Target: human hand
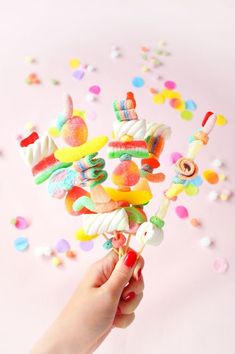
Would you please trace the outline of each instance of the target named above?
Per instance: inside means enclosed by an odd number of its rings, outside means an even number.
[[[141,271],[144,265],[144,261],[142,257],[137,258],[137,254],[130,249],[127,254],[118,261],[118,255],[112,251],[103,258],[90,267],[71,299],[59,317],[34,348],[31,354],[84,354],[93,353],[95,349],[99,346],[114,327],[125,328],[131,324],[135,317],[134,312],[141,300],[143,296],[144,283]]]

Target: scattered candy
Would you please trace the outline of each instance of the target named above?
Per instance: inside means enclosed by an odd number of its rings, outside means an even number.
[[[212,240],[208,237],[202,237],[199,242],[200,242],[200,246],[203,248],[207,248],[211,246],[212,244]]]
[[[53,266],[57,267],[62,265],[63,263],[61,259],[59,257],[55,256],[53,258],[52,256],[51,262]]]
[[[70,250],[70,245],[67,240],[63,239],[60,239],[57,243],[55,249],[56,247],[57,252],[60,253],[65,253]]]
[[[227,176],[225,174],[221,173],[220,175],[219,173],[219,181],[223,181],[227,180]]]
[[[219,114],[217,114],[217,118],[216,123],[218,126],[225,126],[227,124],[227,120],[223,115]]]
[[[173,165],[174,164],[181,158],[182,158],[183,155],[181,153],[177,152],[172,152],[174,153],[171,153],[170,157],[170,161]]]
[[[192,218],[190,221],[191,225],[194,227],[200,227],[201,225],[200,219],[199,221],[197,218]]]
[[[145,82],[143,78],[139,77],[134,77],[132,80],[132,85],[137,88],[140,88],[144,86]]]
[[[85,73],[84,70],[80,69],[76,70],[73,72],[73,77],[78,80],[82,80],[84,76]]]
[[[215,191],[212,191],[210,192],[208,197],[210,201],[216,201],[219,197],[219,193]]]
[[[165,87],[170,90],[174,90],[176,87],[176,83],[173,81],[166,81],[164,84]]]
[[[76,58],[72,58],[71,60],[70,58],[69,64],[70,68],[75,69],[79,67],[81,63],[80,64],[80,60]]]
[[[221,201],[227,201],[231,198],[233,193],[229,190],[223,190],[220,195],[220,197],[219,195]]]
[[[193,118],[193,114],[192,112],[188,110],[185,110],[181,112],[181,118],[184,120],[188,121],[192,119]]]
[[[28,222],[25,218],[21,216],[17,216],[17,217],[11,220],[11,223],[18,229],[25,229],[29,226]]]
[[[37,75],[38,74],[32,73],[28,75],[26,79],[26,83],[30,85],[34,85],[41,84],[41,82]]]
[[[212,163],[212,166],[215,168],[220,168],[224,166],[223,160],[222,162],[220,159],[214,159]]]
[[[19,237],[15,239],[14,244],[16,250],[21,252],[27,250],[29,247],[29,243],[27,238],[23,237]]]
[[[122,55],[119,47],[116,46],[112,46],[111,51],[111,58],[113,59],[120,58]]]
[[[69,249],[66,253],[66,257],[71,258],[69,259],[73,259],[77,257],[76,253],[74,251],[70,250]]]
[[[214,260],[213,265],[213,270],[217,273],[222,274],[228,271],[229,267],[229,263],[228,263],[227,259],[220,257],[218,257]]]
[[[217,184],[219,180],[219,176],[218,175],[215,171],[211,170],[204,170],[202,175],[203,177],[208,183],[213,184]]]
[[[92,241],[87,241],[85,242],[80,242],[80,249],[84,251],[88,251],[92,250],[94,246],[94,242]]]
[[[197,107],[196,103],[192,100],[186,100],[185,102],[185,106],[186,110],[190,111],[194,111],[198,108]]]
[[[101,90],[100,86],[96,85],[94,85],[89,88],[89,92],[95,95],[99,95]]]
[[[182,219],[187,218],[189,215],[187,208],[183,206],[177,206],[175,209],[175,211],[178,217]]]

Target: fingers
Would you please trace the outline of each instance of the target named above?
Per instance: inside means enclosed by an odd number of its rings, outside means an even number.
[[[129,294],[134,293],[136,295],[137,295],[143,292],[144,288],[144,281],[142,275],[138,281],[136,281],[133,277],[130,281],[129,284],[125,287],[121,297],[121,300],[126,300],[127,302],[128,296]]]
[[[119,310],[121,314],[126,315],[132,314],[135,311],[143,297],[143,293],[141,293],[137,295],[133,292],[134,293],[130,293],[130,297],[126,300],[121,300],[119,303]]]
[[[134,321],[135,315],[134,313],[130,313],[132,314],[124,315],[118,315],[115,317],[113,325],[118,328],[125,328],[127,327]]]

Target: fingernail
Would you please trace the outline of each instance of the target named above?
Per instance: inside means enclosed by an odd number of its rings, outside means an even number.
[[[136,295],[135,292],[131,292],[129,293],[124,297],[123,298],[124,301],[129,301],[135,298]]]
[[[121,314],[121,310],[119,306],[118,307],[116,313],[116,315],[120,315]]]
[[[136,262],[137,258],[137,253],[133,251],[129,250],[124,259],[124,264],[128,267],[130,268],[133,267]]]
[[[140,268],[137,273],[137,281],[141,278],[142,270],[141,268]]]

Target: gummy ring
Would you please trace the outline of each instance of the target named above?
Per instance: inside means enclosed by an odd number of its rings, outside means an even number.
[[[197,175],[198,171],[198,167],[195,162],[191,159],[183,157],[184,158],[179,159],[176,164],[176,170],[179,178],[184,180],[191,179],[192,179]]]
[[[200,131],[197,131],[194,135],[195,139],[197,140],[201,140],[205,146],[207,144],[209,139],[208,134],[205,133],[205,132],[198,130]]]

